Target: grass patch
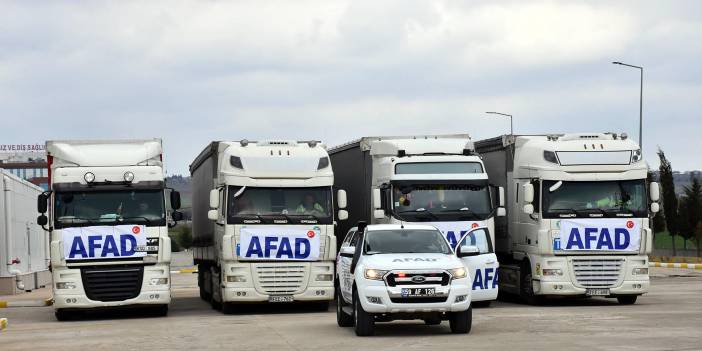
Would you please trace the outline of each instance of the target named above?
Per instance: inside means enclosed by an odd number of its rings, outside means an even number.
[[[657,249],[672,249],[673,247],[672,243],[673,243],[672,239],[668,231],[664,231],[655,233],[654,238],[654,247]],[[675,245],[676,249],[683,249],[685,246],[684,239],[680,236],[675,236]],[[696,250],[695,240],[688,240],[685,247],[689,250]]]

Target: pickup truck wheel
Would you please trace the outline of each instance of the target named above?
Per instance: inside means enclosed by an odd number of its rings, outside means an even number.
[[[617,296],[617,301],[618,299],[619,304],[624,305],[631,305],[636,303],[638,295],[624,295],[622,296]]]
[[[343,311],[343,307],[346,305],[340,291],[337,287],[336,292],[336,307],[337,323],[339,327],[353,327],[354,323],[353,317],[349,315]]]
[[[365,311],[362,306],[360,300],[356,294],[354,294],[354,306],[353,311],[355,332],[357,336],[370,336],[374,334],[374,319],[373,315]]]
[[[449,317],[450,328],[452,333],[457,334],[466,334],[470,332],[472,325],[472,307],[468,307],[470,308],[465,311],[459,312],[452,312]]]

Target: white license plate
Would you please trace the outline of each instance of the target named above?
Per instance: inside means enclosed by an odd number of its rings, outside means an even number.
[[[430,297],[435,296],[435,288],[403,288],[402,287],[401,292],[402,297]]]
[[[143,252],[158,251],[160,247],[156,246],[152,246],[140,245],[135,247],[135,252]]]
[[[278,303],[294,302],[293,296],[289,295],[283,295],[281,296],[269,296],[268,302]]]
[[[610,290],[608,289],[601,288],[599,289],[586,289],[586,295],[589,296],[606,296],[610,295]]]

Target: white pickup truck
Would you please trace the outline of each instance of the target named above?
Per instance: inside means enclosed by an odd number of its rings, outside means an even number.
[[[465,234],[460,241],[455,253],[443,234],[433,226],[414,224],[390,224],[368,225],[359,221],[359,225],[349,230],[341,246],[337,261],[337,324],[342,327],[354,326],[356,334],[360,336],[373,335],[375,322],[387,322],[400,319],[422,319],[429,325],[440,324],[442,320],[449,320],[452,333],[469,333],[472,325],[471,286],[470,267],[489,256],[494,254],[480,248],[483,243],[489,243],[490,234],[485,227],[476,228]]]

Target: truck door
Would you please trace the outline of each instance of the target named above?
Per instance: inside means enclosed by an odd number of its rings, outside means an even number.
[[[356,242],[358,237],[356,227],[350,229],[341,245],[337,259],[337,270],[339,286],[340,291],[345,301],[350,303],[352,300],[353,274],[351,274],[350,269],[351,264],[354,255]]]
[[[468,269],[472,282],[472,301],[487,301],[496,299],[498,292],[498,283],[499,277],[498,270],[499,264],[496,257],[490,235],[489,230],[483,226],[472,230],[464,235],[458,245],[457,252],[460,258]]]

